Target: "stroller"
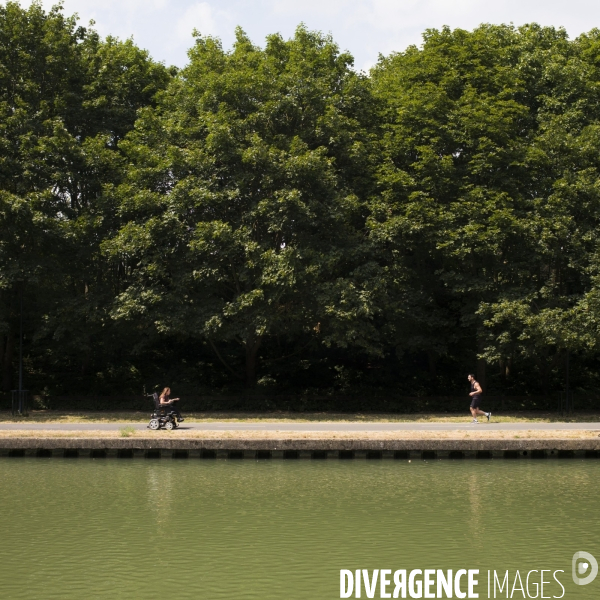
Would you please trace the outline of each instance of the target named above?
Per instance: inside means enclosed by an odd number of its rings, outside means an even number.
[[[178,427],[177,414],[171,405],[161,405],[158,393],[154,393],[148,397],[152,397],[154,401],[154,410],[151,416],[148,426],[152,430],[157,430],[163,426],[166,430],[172,430]]]

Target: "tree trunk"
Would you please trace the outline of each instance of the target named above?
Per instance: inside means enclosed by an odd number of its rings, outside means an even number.
[[[480,383],[481,387],[485,390],[486,384],[486,363],[484,359],[478,358],[477,361],[477,367],[476,380]],[[482,338],[478,338],[478,353],[483,353],[484,349],[484,342]]]
[[[433,351],[429,350],[427,354],[428,358],[429,375],[433,378],[436,377],[437,373],[436,364],[436,355]]]
[[[484,359],[478,359],[477,364],[477,380],[480,384],[482,388],[486,388],[486,364]]]
[[[88,368],[91,362],[91,344],[90,340],[87,340],[88,343],[85,349],[82,353],[81,374],[82,378],[86,376],[88,371]]]
[[[257,356],[262,339],[263,338],[256,338],[253,336],[246,341],[246,387],[250,389],[254,388],[256,384]]]
[[[548,363],[547,357],[545,353],[542,357],[537,359],[536,363],[537,362],[540,373],[540,378],[542,389],[543,394],[546,398],[550,396],[550,375],[551,367]]]
[[[5,339],[5,343],[3,355],[2,368],[2,391],[9,391],[14,388],[13,381],[14,376],[13,367],[13,357],[15,341],[15,336],[13,332],[9,332]]]
[[[545,365],[544,365],[542,368],[542,382],[541,380],[542,386],[543,394],[546,398],[550,396],[549,370]]]

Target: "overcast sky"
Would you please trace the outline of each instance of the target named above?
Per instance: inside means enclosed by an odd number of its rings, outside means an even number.
[[[387,54],[394,50],[402,50],[411,44],[420,44],[422,32],[428,28],[439,28],[443,25],[471,29],[482,23],[512,23],[518,25],[535,21],[544,25],[565,26],[571,38],[600,25],[600,0],[582,0],[289,0],[209,0],[200,2],[192,0],[64,0],[65,13],[78,13],[82,24],[87,24],[91,18],[96,22],[96,29],[103,35],[111,34],[122,38],[133,37],[137,44],[149,50],[154,59],[181,66],[187,62],[186,51],[192,43],[191,31],[196,27],[201,33],[219,36],[227,49],[231,45],[235,26],[240,25],[256,44],[262,45],[266,34],[277,32],[288,38],[300,22],[304,22],[309,28],[331,33],[342,50],[349,50],[355,58],[355,67],[366,70],[376,62],[379,53]],[[42,0],[47,9],[53,4],[54,0]],[[31,3],[26,0],[20,0],[24,7]]]

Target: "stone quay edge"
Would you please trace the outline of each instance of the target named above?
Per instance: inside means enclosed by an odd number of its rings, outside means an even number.
[[[484,451],[532,451],[536,450],[555,451],[600,451],[600,437],[589,439],[558,438],[506,439],[388,439],[384,440],[368,439],[337,439],[333,438],[311,439],[255,439],[233,438],[211,439],[175,437],[169,438],[135,438],[53,437],[27,437],[0,438],[0,451],[48,449],[99,450],[155,450],[188,451],[200,450],[231,451],[397,451],[471,452]]]

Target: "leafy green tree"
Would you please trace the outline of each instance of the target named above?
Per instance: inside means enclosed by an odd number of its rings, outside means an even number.
[[[530,176],[527,198],[529,202],[522,211],[523,233],[519,262],[513,259],[514,274],[509,287],[505,286],[496,302],[481,306],[480,314],[488,318],[491,336],[486,355],[490,358],[507,355],[530,359],[538,367],[544,391],[549,392],[551,370],[563,362],[566,351],[587,355],[596,353],[599,329],[592,322],[587,299],[595,284],[593,277],[599,240],[600,208],[598,189],[599,158],[598,149],[598,78],[597,59],[600,39],[597,31],[593,31],[568,44],[564,35],[545,45],[539,43],[522,56],[519,69],[527,74],[528,88],[537,92],[530,109],[537,116],[524,164]]]
[[[0,319],[0,364],[3,390],[12,388],[21,298],[25,312],[27,360],[44,385],[92,390],[111,379],[139,388],[144,364],[164,365],[162,372],[189,373],[192,387],[208,372],[216,386],[233,378],[252,388],[258,378],[296,380],[300,386],[357,390],[367,378],[373,387],[427,393],[456,388],[456,369],[469,370],[476,360],[481,381],[487,365],[494,386],[505,385],[509,366],[534,372],[519,390],[551,392],[567,353],[589,367],[588,382],[597,378],[600,302],[599,92],[600,34],[596,29],[571,41],[563,29],[485,25],[473,30],[426,30],[423,45],[382,58],[369,77],[352,70],[352,57],[340,51],[331,38],[299,27],[292,40],[270,35],[261,50],[239,29],[232,51],[225,51],[217,39],[197,35],[188,66],[180,71],[155,62],[131,40],[103,39],[64,14],[60,5],[45,13],[39,2],[26,9],[11,1],[0,8]],[[427,367],[431,377],[421,384],[418,374]],[[304,374],[323,378],[309,386]]]
[[[131,165],[127,181],[118,189],[122,226],[118,235],[103,244],[106,252],[130,277],[113,311],[117,318],[145,319],[163,333],[204,338],[232,374],[253,387],[260,359],[277,360],[317,341],[336,346],[358,346],[369,352],[379,352],[377,329],[374,324],[377,267],[369,258],[364,235],[365,199],[371,191],[373,110],[367,79],[351,70],[352,58],[340,52],[331,39],[300,27],[289,42],[276,35],[269,36],[264,50],[254,46],[239,28],[232,52],[225,52],[217,39],[199,37],[189,54],[190,62],[163,95],[157,110],[144,109],[134,131],[120,144]],[[242,347],[244,369],[225,357],[224,346]]]
[[[61,360],[70,362],[85,379],[94,363],[99,363],[102,369],[116,360],[124,361],[120,348],[128,341],[128,334],[120,335],[124,327],[116,327],[109,314],[109,308],[120,289],[122,274],[107,263],[100,249],[101,242],[117,229],[116,207],[110,196],[103,193],[104,188],[120,184],[125,171],[124,160],[117,143],[132,129],[140,109],[153,105],[156,94],[165,88],[175,70],[151,60],[147,52],[136,47],[131,40],[121,41],[110,37],[102,41],[95,31],[88,31],[80,49],[80,61],[84,76],[77,116],[69,129],[75,141],[67,163],[57,179],[54,191],[63,218],[62,233],[65,242],[61,259],[63,280],[61,294],[45,321],[43,333],[61,344],[64,354]]]
[[[47,347],[53,335],[63,344],[58,360],[69,355],[66,333],[73,339],[72,356],[89,356],[90,332],[82,313],[98,318],[99,297],[104,302],[109,292],[98,244],[109,229],[115,208],[102,200],[103,185],[118,182],[122,168],[116,144],[133,125],[138,109],[151,103],[156,92],[166,86],[171,74],[165,67],[151,61],[146,53],[136,48],[131,41],[123,42],[110,38],[103,42],[94,31],[77,26],[77,17],[64,17],[60,4],[46,13],[38,2],[24,10],[14,1],[0,7],[0,220],[4,234],[0,247],[0,357],[2,361],[3,389],[12,388],[13,356],[20,294],[24,298],[28,340],[47,338],[46,348],[37,351],[58,356]]]
[[[72,89],[80,86],[83,74],[79,66],[77,48],[85,32],[76,26],[75,19],[65,18],[57,7],[47,14],[35,3],[25,11],[17,3],[9,2],[0,8],[0,217],[4,234],[0,249],[0,298],[1,308],[0,345],[3,362],[3,389],[12,387],[12,357],[17,329],[18,294],[25,294],[30,305],[34,289],[44,288],[48,282],[47,275],[53,262],[49,250],[60,237],[52,187],[63,166],[64,151],[72,142],[65,126],[65,120],[78,101]]]
[[[551,323],[564,323],[587,284],[586,266],[595,247],[598,216],[596,201],[596,156],[590,152],[597,116],[590,106],[595,104],[595,67],[589,59],[595,33],[570,43],[564,31],[532,25],[520,28],[485,25],[471,32],[447,29],[426,31],[422,50],[415,47],[381,60],[372,73],[376,91],[386,102],[385,159],[379,172],[383,194],[373,208],[372,233],[383,244],[392,244],[403,261],[411,266],[414,286],[419,286],[429,301],[421,304],[427,336],[422,336],[424,350],[444,351],[462,338],[482,360],[503,362],[517,353],[535,360],[545,381],[570,336],[549,333]],[[522,348],[515,354],[515,334]]]

